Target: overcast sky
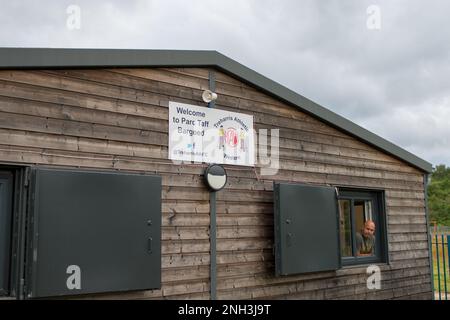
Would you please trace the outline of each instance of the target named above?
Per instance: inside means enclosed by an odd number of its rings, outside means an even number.
[[[197,49],[216,50],[360,125],[432,163],[450,166],[450,1],[444,0],[251,0],[170,0],[86,1],[44,0],[40,1],[0,0],[0,47],[46,47],[156,49]],[[80,23],[78,28],[75,11],[66,11],[71,4],[80,8]]]

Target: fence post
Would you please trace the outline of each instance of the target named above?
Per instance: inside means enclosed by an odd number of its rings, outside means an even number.
[[[442,252],[443,256],[442,259],[443,263],[444,281],[444,282],[445,300],[449,300],[447,298],[447,280],[446,273],[447,271],[446,266],[445,251],[444,236],[442,233],[441,237],[442,245]]]
[[[448,233],[447,236],[447,255],[448,261],[449,277],[450,275],[450,236]],[[444,258],[445,260],[445,255]],[[446,293],[447,295],[447,290]]]
[[[438,279],[438,286],[439,300],[443,300],[441,298],[441,290],[440,273],[440,260],[439,249],[438,240],[438,236],[436,233],[435,238],[436,256],[437,267]]]

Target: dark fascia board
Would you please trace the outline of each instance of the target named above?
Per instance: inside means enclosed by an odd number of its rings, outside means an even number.
[[[262,90],[268,94],[297,107],[303,111],[381,150],[398,158],[427,173],[432,172],[432,165],[428,162],[365,129],[308,99],[227,57],[215,51],[181,50],[139,50],[117,49],[72,49],[50,48],[0,48],[0,69],[31,69],[54,68],[90,68],[113,67],[205,67],[216,68]]]

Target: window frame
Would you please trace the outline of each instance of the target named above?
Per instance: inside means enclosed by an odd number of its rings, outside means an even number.
[[[353,255],[350,257],[346,257],[342,256],[342,243],[339,243],[339,251],[342,267],[348,266],[375,263],[389,263],[388,256],[388,245],[387,236],[388,232],[387,225],[387,217],[385,203],[385,191],[377,189],[363,189],[342,187],[338,187],[338,218],[340,221],[340,200],[350,200],[350,206],[351,235],[352,251]],[[372,202],[372,216],[376,226],[375,237],[376,237],[375,248],[375,254],[372,256],[356,256],[356,229],[356,220],[354,211],[355,209],[354,202],[360,200],[364,201],[368,200]],[[340,242],[341,236],[341,227],[339,222],[339,228],[338,233]]]

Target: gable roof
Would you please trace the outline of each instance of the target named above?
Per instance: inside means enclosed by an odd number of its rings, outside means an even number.
[[[432,165],[426,161],[371,132],[293,91],[229,58],[215,51],[157,50],[99,49],[67,49],[45,48],[0,48],[0,69],[31,69],[54,68],[91,68],[114,67],[204,67],[215,68],[241,80],[263,91],[268,94],[296,107],[328,124],[345,132],[370,145],[398,158],[427,173],[432,172]]]

